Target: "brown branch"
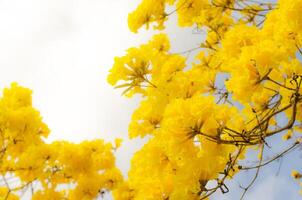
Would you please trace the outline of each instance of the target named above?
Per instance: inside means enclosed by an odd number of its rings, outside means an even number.
[[[294,150],[299,146],[300,142],[296,141],[298,142],[296,142],[288,148],[275,156],[271,159],[259,165],[246,167],[239,166],[237,167],[241,170],[249,170],[254,169],[265,166],[271,163],[287,154]]]
[[[260,170],[261,167],[258,167],[254,177],[248,186],[244,188],[244,187],[241,188],[245,190],[244,191],[241,196],[240,200],[244,200],[243,199],[249,189],[252,187],[256,180],[259,174]],[[261,145],[260,149],[261,147],[260,154],[259,165],[263,164],[262,163],[263,158],[264,146],[262,143]]]

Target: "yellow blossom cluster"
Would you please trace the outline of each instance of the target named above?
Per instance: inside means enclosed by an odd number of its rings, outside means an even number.
[[[129,199],[130,194],[136,199],[199,199],[200,193],[208,181],[218,177],[219,172],[223,171],[227,163],[231,160],[236,160],[232,153],[237,151],[234,146],[226,145],[219,145],[204,138],[202,134],[207,133],[209,137],[216,136],[218,128],[227,125],[233,125],[232,121],[242,119],[234,108],[224,105],[215,105],[213,97],[202,97],[198,95],[185,99],[180,98],[172,101],[166,107],[160,122],[160,128],[152,131],[153,136],[144,147],[135,154],[132,160],[131,170],[129,172],[129,179],[127,183],[127,187],[122,187],[115,195],[116,199]],[[126,198],[119,195],[126,192],[130,193]],[[226,135],[221,135],[222,138],[229,137]],[[238,127],[232,127],[237,129]]]
[[[302,114],[302,67],[301,63],[302,49],[302,17],[300,13],[302,6],[302,0],[281,0],[275,3],[268,1],[228,0],[189,0],[159,1],[143,0],[136,10],[129,14],[128,23],[131,31],[136,32],[144,25],[148,27],[150,23],[157,23],[154,29],[163,30],[165,21],[173,14],[177,15],[178,26],[205,31],[205,39],[200,38],[200,45],[181,53],[171,53],[168,36],[164,33],[158,33],[146,44],[128,49],[126,55],[117,57],[108,77],[108,82],[117,88],[125,88],[124,93],[129,97],[135,94],[141,94],[142,98],[139,106],[133,114],[129,127],[129,138],[151,136],[148,141],[133,157],[127,181],[123,182],[113,193],[116,200],[153,200],[206,199],[217,190],[228,192],[225,180],[241,170],[255,169],[270,163],[299,145],[301,140],[295,140],[295,134],[301,132]],[[263,150],[267,145],[267,138],[280,133],[284,140],[294,141],[291,147],[263,165]],[[237,163],[245,157],[246,150],[254,145],[259,151],[258,166],[244,167]],[[184,54],[195,50],[197,56],[190,62]],[[287,123],[280,123],[277,118],[286,115]],[[210,187],[208,182],[216,182],[216,186]],[[244,189],[243,197],[249,188]]]
[[[215,191],[229,192],[226,181],[242,170],[256,169],[256,174],[250,185],[243,189],[242,199],[257,177],[260,169],[300,146],[302,139],[296,135],[302,132],[302,17],[301,12],[302,0],[280,0],[274,3],[270,1],[232,0],[142,0],[137,9],[129,14],[128,24],[131,31],[136,32],[145,25],[147,29],[152,23],[154,29],[163,31],[156,34],[145,44],[127,49],[125,55],[116,58],[108,76],[108,82],[116,88],[124,89],[123,94],[129,97],[137,94],[141,96],[141,102],[133,114],[129,127],[129,138],[148,136],[146,144],[136,152],[132,159],[127,179],[123,179],[122,175],[115,165],[114,150],[122,144],[118,138],[113,145],[102,140],[84,141],[78,144],[62,141],[47,143],[46,139],[50,131],[37,110],[32,105],[31,91],[14,83],[4,91],[0,101],[0,198],[4,200],[17,200],[27,191],[34,200],[59,200],[63,199],[78,200],[87,200],[99,198],[107,191],[112,191],[112,195],[115,200],[181,200],[208,199]],[[199,45],[181,53],[173,53],[169,38],[164,32],[166,22],[172,15],[176,15],[180,27],[205,32],[201,36]],[[263,152],[272,144],[268,144],[268,138],[276,135],[293,144],[269,160],[264,160]],[[255,166],[244,166],[241,161],[245,160],[246,152],[251,148],[259,151]],[[301,173],[293,170],[292,175],[295,179],[301,179]],[[185,55],[194,51],[195,57],[189,60]],[[279,121],[280,116],[285,120]]]
[[[120,145],[120,141],[118,139],[116,147],[102,140],[84,141],[79,144],[75,144],[64,141],[57,141],[49,144],[44,141],[50,132],[46,124],[43,123],[42,118],[39,113],[32,105],[31,91],[18,85],[14,82],[10,88],[6,88],[0,101],[0,167],[1,175],[0,200],[14,200],[19,199],[26,190],[31,191],[32,199],[37,200],[46,199],[53,200],[72,199],[76,200],[93,199],[101,195],[105,191],[114,189],[122,179],[121,173],[115,166],[115,159],[112,150]]]

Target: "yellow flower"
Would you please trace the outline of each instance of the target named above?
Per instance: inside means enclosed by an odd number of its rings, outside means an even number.
[[[292,130],[289,130],[287,133],[282,136],[283,141],[284,140],[288,140],[292,138],[293,134]]]
[[[302,178],[302,174],[301,174],[296,170],[292,170],[291,175],[293,178],[298,179]]]
[[[116,138],[114,142],[115,142],[115,147],[116,149],[120,147],[122,143],[122,139],[118,138]]]

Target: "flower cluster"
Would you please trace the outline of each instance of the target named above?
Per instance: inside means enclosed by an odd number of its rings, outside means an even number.
[[[276,3],[269,1],[229,0],[187,0],[159,1],[143,0],[136,10],[129,14],[128,23],[131,31],[136,32],[145,24],[147,29],[150,24],[156,24],[153,29],[164,30],[165,21],[173,14],[177,15],[178,25],[196,30],[202,30],[205,34],[205,39],[201,37],[199,46],[180,53],[171,52],[168,36],[164,32],[154,35],[149,42],[138,47],[130,48],[125,56],[117,57],[108,77],[108,82],[118,88],[125,88],[124,94],[129,97],[135,94],[142,94],[141,104],[133,114],[129,129],[129,138],[150,136],[149,140],[133,157],[127,181],[118,186],[114,194],[116,200],[145,199],[177,200],[182,199],[206,199],[218,189],[224,192],[228,191],[225,180],[241,170],[258,169],[297,147],[301,143],[294,135],[301,131],[302,113],[302,67],[301,62],[302,48],[302,18],[299,12],[302,7],[302,0],[280,1]],[[263,160],[263,151],[268,146],[266,138],[280,133],[283,134],[283,140],[293,141],[293,145],[269,161]],[[251,146],[259,150],[258,165],[249,167],[240,165],[238,161],[244,159],[245,153]],[[193,51],[198,55],[192,61],[184,55]],[[287,116],[287,123],[277,121],[278,116]],[[216,186],[210,187],[208,182],[216,182]],[[243,196],[250,187],[249,185],[244,191]]]
[[[120,172],[115,166],[115,159],[113,153],[114,146],[101,140],[88,141],[84,141],[79,144],[75,144],[64,141],[57,141],[49,144],[44,141],[50,132],[46,124],[43,123],[40,113],[32,106],[31,90],[19,86],[14,82],[10,88],[4,89],[3,96],[0,100],[0,166],[1,176],[0,199],[13,200],[19,199],[26,190],[31,190],[32,199],[37,200],[43,199],[56,200],[66,199],[75,200],[93,199],[101,195],[105,191],[114,189],[118,183],[122,181],[122,177]]]

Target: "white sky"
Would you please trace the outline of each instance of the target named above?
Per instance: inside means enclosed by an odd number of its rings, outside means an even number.
[[[120,134],[129,119],[130,114],[135,105],[135,101],[122,98],[119,91],[114,90],[106,82],[106,77],[113,62],[114,56],[122,55],[124,50],[131,45],[141,43],[142,37],[130,33],[127,28],[127,13],[135,7],[136,1],[115,0],[111,1],[95,0],[25,0],[8,0],[0,2],[0,87],[8,86],[12,81],[16,81],[22,85],[32,88],[34,92],[34,104],[41,112],[52,131],[50,139],[65,139],[73,141],[78,141],[89,138],[102,137],[111,139]]]
[[[87,139],[102,138],[112,142],[116,137],[124,138],[123,146],[117,153],[117,163],[125,174],[128,170],[131,156],[136,149],[143,144],[141,140],[128,141],[127,136],[127,129],[131,114],[137,105],[139,98],[129,99],[121,97],[121,91],[113,89],[106,81],[106,77],[113,63],[113,57],[122,55],[127,48],[143,43],[151,36],[152,32],[141,31],[138,35],[131,33],[127,26],[127,14],[134,9],[140,0],[8,0],[0,0],[0,88],[8,87],[14,81],[33,90],[33,96],[34,106],[38,109],[51,130],[49,141],[61,139],[77,142]],[[192,34],[191,30],[175,31],[175,20],[169,23],[167,31],[173,42],[173,51],[177,52],[197,46],[201,36]],[[277,180],[270,178],[265,180],[259,189],[255,188],[258,200],[267,199],[269,194],[261,197],[265,185],[270,191],[274,189],[271,183]],[[253,195],[246,199],[257,199]],[[279,183],[284,185],[284,180]],[[221,195],[217,199],[222,199]]]

